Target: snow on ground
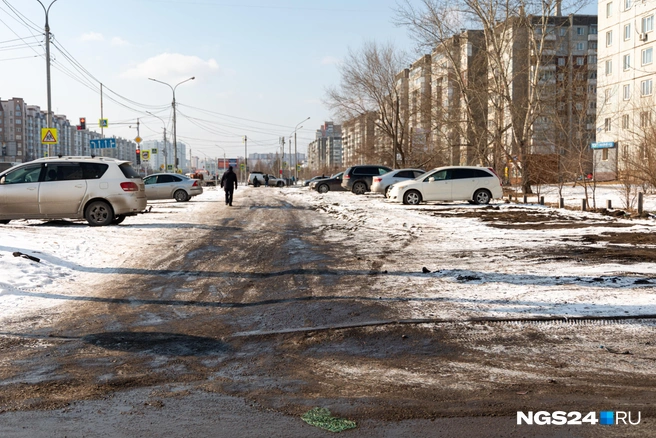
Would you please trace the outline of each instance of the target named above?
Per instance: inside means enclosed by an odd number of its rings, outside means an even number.
[[[333,221],[322,230],[328,241],[359,244],[365,256],[379,262],[378,286],[370,294],[401,305],[404,317],[443,318],[486,316],[656,314],[656,295],[654,291],[656,267],[653,263],[618,264],[614,263],[587,264],[548,255],[543,249],[565,246],[581,247],[581,236],[619,230],[610,223],[626,222],[622,232],[652,233],[656,221],[616,219],[593,213],[562,210],[536,205],[508,204],[497,202],[499,221],[513,209],[553,212],[591,226],[578,228],[546,227],[539,230],[495,227],[463,214],[483,207],[463,203],[429,204],[413,207],[390,203],[375,195],[358,196],[340,191],[321,195],[306,188],[286,188],[277,190],[293,204],[312,207]],[[128,218],[121,226],[91,227],[80,221],[14,221],[0,227],[0,323],[22,319],[80,296],[93,296],[91,285],[109,279],[119,268],[132,267],[144,248],[154,244],[174,251],[182,229],[204,227],[197,218],[223,206],[223,191],[208,187],[203,194],[186,203],[155,201],[151,213]],[[597,205],[605,205],[606,199],[612,199],[614,207],[621,207],[622,196],[617,187],[603,186],[596,189]],[[579,206],[583,188],[567,186],[564,193],[568,207]],[[645,211],[656,211],[656,195],[645,195]],[[41,258],[40,263],[12,255],[15,251]],[[542,194],[557,199],[556,188],[542,187]],[[391,246],[402,249],[400,256],[385,251]],[[652,279],[646,284],[635,284],[637,280]],[[422,267],[426,267],[432,272],[423,274]]]

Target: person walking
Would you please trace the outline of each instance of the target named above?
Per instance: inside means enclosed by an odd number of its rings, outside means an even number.
[[[228,170],[224,173],[221,179],[220,185],[225,191],[225,199],[226,205],[232,206],[233,197],[233,193],[237,188],[237,177],[233,170],[232,166],[229,166]]]
[[[265,174],[264,176],[265,186],[268,187],[269,185],[269,178],[268,174]]]

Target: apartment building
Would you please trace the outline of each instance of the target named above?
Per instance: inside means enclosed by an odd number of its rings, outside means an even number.
[[[599,0],[599,33],[600,37],[598,79],[597,118],[597,142],[593,145],[595,176],[599,179],[615,179],[624,175],[638,164],[647,160],[647,148],[654,118],[653,110],[655,102],[653,85],[656,74],[656,65],[654,61],[654,46],[656,46],[656,34],[654,30],[654,17],[656,13],[656,2],[641,0]]]
[[[342,124],[342,150],[343,166],[347,167],[360,164],[366,164],[376,161],[375,156],[375,141],[374,137],[376,116],[378,117],[377,113],[373,112],[369,112],[358,117],[350,119]]]
[[[52,155],[87,155],[96,154],[136,162],[136,143],[120,138],[116,139],[117,149],[105,149],[101,151],[90,150],[90,139],[102,138],[99,133],[87,130],[78,130],[76,125],[72,125],[65,115],[52,115],[52,127],[57,129],[58,135],[58,143],[50,146],[42,144],[41,129],[47,127],[47,114],[37,106],[26,104],[22,98],[14,98],[0,101],[0,162],[12,162],[17,163],[29,161],[47,156],[49,151]]]
[[[413,63],[408,70],[407,91],[408,108],[407,113],[407,125],[408,143],[406,149],[406,162],[415,164],[427,161],[433,152],[431,145],[432,124],[431,111],[431,72],[432,68],[431,55],[424,55]]]
[[[322,125],[320,129],[316,131],[316,139],[308,145],[308,159],[309,167],[314,170],[321,170],[325,169],[331,171],[343,168],[342,153],[342,126],[335,124],[331,121],[327,121]]]
[[[469,165],[484,164],[482,157],[485,153],[487,136],[485,128],[487,113],[487,103],[488,93],[484,35],[481,30],[465,30],[434,49],[431,57],[432,67],[431,72],[432,106],[431,110],[433,132],[432,136],[433,142],[431,167],[442,165]]]

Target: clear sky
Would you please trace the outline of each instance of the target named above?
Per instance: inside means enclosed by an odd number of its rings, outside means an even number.
[[[288,138],[300,121],[303,128],[298,131],[299,152],[304,152],[319,126],[333,117],[322,102],[326,87],[339,84],[337,65],[350,48],[358,49],[366,41],[391,42],[411,53],[415,47],[404,29],[392,24],[397,0],[166,0],[57,0],[50,9],[49,22],[54,38],[52,47],[52,105],[54,113],[67,115],[73,125],[82,117],[87,117],[87,126],[93,129],[100,117],[100,82],[104,83],[104,116],[110,124],[104,135],[134,139],[137,135],[136,122],[140,118],[140,135],[144,140],[161,139],[163,124],[172,132],[171,111],[172,92],[168,86],[147,80],[152,78],[174,85],[194,75],[195,79],[176,88],[178,141],[187,143],[194,155],[215,157],[244,155],[243,136],[248,135],[248,152],[276,152],[280,136]],[[23,97],[28,104],[47,109],[44,37],[45,12],[36,0],[0,0],[0,98]],[[41,0],[47,8],[52,0]],[[164,120],[150,116],[148,110]]]

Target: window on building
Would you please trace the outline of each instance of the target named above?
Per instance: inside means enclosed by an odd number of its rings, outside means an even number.
[[[594,49],[596,50],[598,46],[596,41],[592,41],[588,42],[588,48],[590,49]]]
[[[577,27],[576,30],[577,35],[585,35],[585,28],[581,27]]]
[[[628,114],[624,114],[623,116],[622,114],[622,128],[624,129],[628,129],[629,127],[629,116]]]
[[[624,26],[624,40],[630,40],[631,38],[631,24],[629,23]]]
[[[596,64],[597,62],[597,57],[596,55],[592,55],[588,57],[588,64]]]
[[[607,75],[611,75],[612,73],[612,60],[607,60],[605,63],[605,74]]]
[[[612,30],[606,32],[606,46],[612,46],[613,40],[613,35]]]
[[[652,89],[653,85],[652,83],[652,79],[648,79],[648,80],[641,81],[641,96],[648,96],[652,95]]]
[[[610,88],[608,88],[604,90],[604,103],[609,103],[612,96],[612,92]]]
[[[623,70],[625,71],[630,69],[631,67],[631,55],[629,54],[627,54],[623,56]]]
[[[629,10],[631,8],[632,4],[632,0],[624,0],[624,10]]]
[[[653,47],[651,47],[646,49],[642,50],[642,65],[652,64],[653,60]]]
[[[563,57],[559,58],[558,59],[558,65],[560,66],[564,66],[565,64],[566,59]]]
[[[591,25],[589,29],[589,33],[593,35],[597,34],[598,33],[598,29],[597,25]]]
[[[579,102],[575,104],[575,106],[578,111],[582,111],[583,109],[583,104]]]
[[[611,127],[612,127],[611,123],[611,118],[605,118],[604,123],[604,130],[607,132],[611,131]]]
[[[631,91],[630,90],[630,84],[625,84],[623,87],[623,99],[625,100],[629,100],[630,98]]]
[[[640,126],[644,128],[644,127],[648,127],[651,126],[651,112],[647,111],[643,112],[641,112],[640,117]]]
[[[644,17],[642,19],[642,32],[645,33],[650,32],[654,30],[654,15],[650,15],[652,16]]]
[[[608,159],[608,150],[609,149],[606,148],[602,149],[602,159],[603,161],[607,161]]]
[[[584,58],[582,57],[577,57],[576,60],[576,64],[580,66],[584,65]]]
[[[560,36],[564,36],[567,35],[567,29],[563,27],[562,26],[559,30]]]
[[[577,42],[576,45],[576,49],[577,51],[581,51],[585,50],[585,44],[582,42]]]
[[[611,17],[612,15],[613,6],[613,2],[608,2],[606,5],[606,17]]]

